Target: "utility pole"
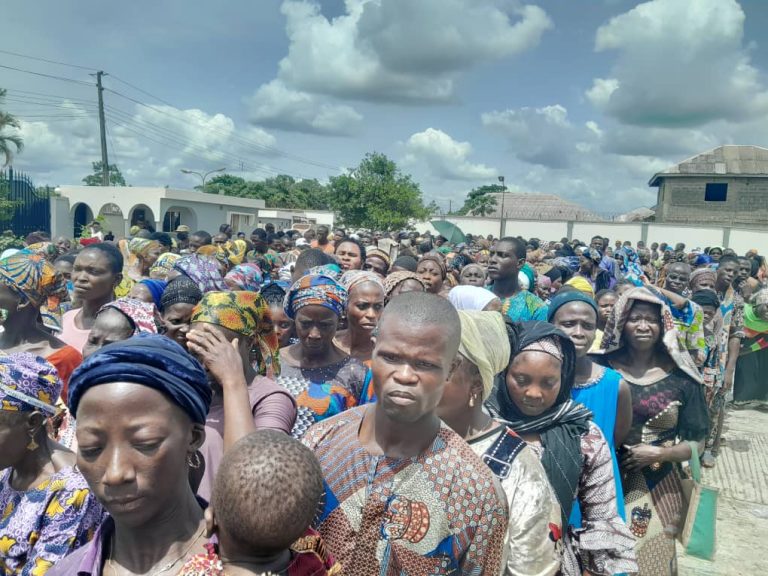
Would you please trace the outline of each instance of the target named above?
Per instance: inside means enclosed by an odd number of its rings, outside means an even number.
[[[505,177],[503,176],[499,176],[498,179],[501,184],[503,189],[502,192],[502,199],[500,219],[499,223],[500,227],[499,238],[501,239],[504,234],[504,215],[505,193],[506,192]]]
[[[102,186],[110,186],[109,177],[109,169],[107,149],[106,132],[105,116],[104,112],[103,95],[102,77],[105,73],[101,70],[96,73],[98,96],[98,102],[100,130],[102,165]]]

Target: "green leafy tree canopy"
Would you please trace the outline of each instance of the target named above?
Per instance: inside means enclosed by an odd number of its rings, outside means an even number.
[[[13,157],[14,153],[20,153],[23,149],[23,140],[18,134],[12,133],[8,133],[8,129],[12,128],[16,129],[20,128],[20,124],[17,118],[9,113],[0,110],[0,158],[4,159],[0,166],[5,166],[9,164]],[[0,88],[0,103],[1,105],[6,95],[6,89]]]
[[[207,193],[227,195],[239,197],[260,199],[264,200],[267,207],[274,208],[304,209],[331,210],[328,187],[313,179],[297,180],[288,175],[280,175],[260,181],[248,181],[240,177],[229,174],[222,174],[210,179],[202,190]]]
[[[500,185],[485,185],[474,189],[468,193],[463,206],[457,213],[463,215],[470,214],[478,216],[487,216],[495,211],[497,204],[496,198],[490,194],[504,192],[504,187]]]
[[[103,165],[102,161],[92,162],[93,175],[92,173],[81,180],[87,186],[102,186],[102,169]],[[117,165],[111,164],[108,166],[109,186],[127,186],[126,182]]]
[[[417,183],[412,180],[410,175],[403,174],[394,162],[390,160],[383,154],[373,153],[366,155],[359,165],[348,174],[330,178],[331,202],[332,207],[346,226],[367,228],[379,230],[393,230],[406,227],[411,220],[425,220],[429,215],[429,210],[424,206],[421,192]]]

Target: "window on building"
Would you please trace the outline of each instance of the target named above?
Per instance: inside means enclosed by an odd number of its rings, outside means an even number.
[[[169,210],[166,213],[163,224],[163,232],[170,232],[175,231],[181,222],[181,214],[177,211],[173,211]]]
[[[228,217],[229,223],[235,232],[243,231],[248,232],[252,229],[255,218],[255,214],[233,212],[229,212]]]
[[[707,183],[705,189],[705,201],[712,202],[725,202],[727,199],[727,191],[728,187],[727,183]]]

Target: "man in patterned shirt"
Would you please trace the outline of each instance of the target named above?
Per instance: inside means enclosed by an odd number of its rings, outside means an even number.
[[[425,293],[407,293],[392,300],[381,317],[372,362],[373,383],[378,400],[375,404],[358,407],[313,426],[303,439],[320,460],[325,482],[325,501],[315,525],[347,575],[394,574],[407,576],[450,574],[493,576],[501,572],[507,516],[506,501],[491,471],[458,435],[442,423],[435,411],[453,366],[460,341],[460,322],[454,307],[445,299]]]

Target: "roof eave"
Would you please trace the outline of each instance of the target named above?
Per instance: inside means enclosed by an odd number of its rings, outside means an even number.
[[[660,185],[661,179],[668,178],[695,177],[720,178],[739,178],[762,179],[768,178],[768,174],[752,174],[730,173],[719,174],[711,173],[667,173],[661,172],[654,175],[649,182],[649,187],[656,187]]]

